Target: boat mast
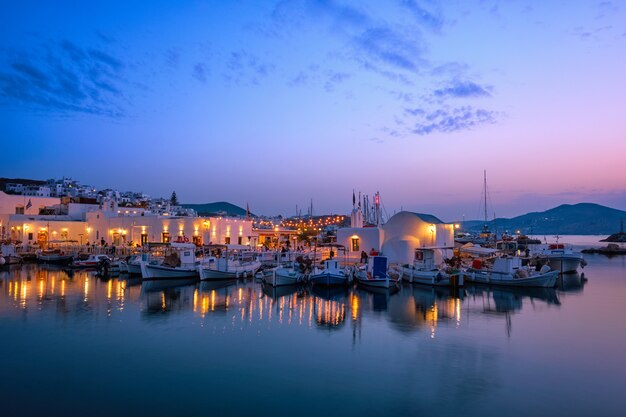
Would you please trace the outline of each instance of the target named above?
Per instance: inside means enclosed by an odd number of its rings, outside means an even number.
[[[486,174],[486,170],[484,170],[484,217],[485,223],[486,225],[488,221],[487,206],[487,191]]]

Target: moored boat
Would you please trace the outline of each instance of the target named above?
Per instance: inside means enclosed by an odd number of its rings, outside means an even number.
[[[581,252],[575,251],[571,248],[561,243],[555,243],[553,244],[533,246],[531,250],[530,255],[541,261],[546,261],[549,265],[551,269],[563,273],[576,272],[579,267],[584,267],[586,263]]]
[[[172,243],[170,247],[171,254],[167,256],[161,262],[157,261],[141,261],[141,267],[142,277],[145,279],[181,279],[198,278],[198,268],[195,256],[196,245],[187,243]]]
[[[471,267],[462,272],[464,279],[469,282],[497,285],[529,287],[555,287],[559,272],[551,270],[549,266],[545,265],[538,271],[522,266],[521,258],[517,257],[500,257],[495,259],[492,268],[487,268],[480,260],[476,260]]]
[[[59,249],[55,249],[51,250],[42,250],[37,253],[37,261],[41,263],[56,264],[61,264],[65,265],[70,263],[73,259],[73,255],[71,253],[67,253]]]
[[[458,270],[444,264],[440,266],[436,266],[434,261],[435,257],[434,249],[425,248],[415,249],[415,257],[412,265],[403,265],[401,268],[401,278],[407,282],[436,286],[463,286],[463,277]]]
[[[387,289],[398,285],[400,279],[394,279],[389,276],[388,271],[388,259],[386,256],[378,255],[369,256],[368,262],[365,268],[360,268],[357,272],[356,276],[358,284],[370,287],[384,288]]]
[[[261,266],[261,262],[255,260],[251,261],[247,261],[231,260],[225,257],[217,258],[218,259],[213,258],[212,262],[206,262],[202,263],[197,266],[197,271],[201,280],[209,280],[232,279],[245,278],[254,276]]]
[[[345,268],[341,268],[337,259],[330,258],[323,261],[324,268],[322,269],[315,267],[309,276],[309,280],[313,285],[334,286],[347,285],[352,282],[351,276]]]

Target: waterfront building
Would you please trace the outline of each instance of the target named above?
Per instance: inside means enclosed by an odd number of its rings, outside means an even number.
[[[248,219],[221,217],[178,216],[167,213],[154,213],[142,207],[119,207],[115,199],[105,199],[98,203],[76,203],[71,199],[32,197],[20,195],[9,195],[0,191],[0,234],[2,238],[21,242],[25,245],[39,244],[43,246],[50,242],[99,243],[103,241],[110,245],[122,246],[141,245],[147,242],[163,242],[186,241],[198,244],[224,244],[234,246],[255,246],[259,237],[252,231],[252,221]]]
[[[445,223],[432,215],[402,211],[394,215],[383,225],[369,226],[363,224],[363,216],[361,212],[361,207],[353,204],[353,209],[351,215],[351,226],[347,228],[340,228],[337,232],[337,243],[344,245],[350,258],[359,258],[362,250],[369,254],[372,249],[376,252],[381,252],[389,258],[389,262],[396,263],[408,264],[413,262],[416,248],[438,248],[453,247],[454,241],[454,225]],[[436,261],[441,262],[442,256],[440,249],[436,253]]]

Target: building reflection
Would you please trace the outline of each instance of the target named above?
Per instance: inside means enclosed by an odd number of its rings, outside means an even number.
[[[511,316],[523,310],[526,304],[552,306],[560,306],[559,293],[581,291],[585,281],[578,273],[564,276],[559,290],[539,288],[511,288],[479,286],[467,286],[456,292],[449,289],[405,284],[398,291],[372,290],[359,288],[277,287],[265,286],[252,280],[204,282],[178,280],[166,281],[144,281],[126,276],[105,280],[88,271],[69,271],[59,268],[34,265],[19,267],[6,268],[0,271],[0,311],[3,315],[55,313],[54,317],[63,320],[76,316],[112,317],[129,311],[144,319],[165,319],[171,317],[202,326],[214,321],[237,330],[252,326],[299,326],[335,331],[345,328],[348,322],[355,343],[363,332],[372,330],[362,326],[371,318],[379,317],[389,322],[392,329],[403,333],[422,332],[435,339],[441,327],[470,326],[472,317],[481,316],[502,317],[509,334],[511,330]]]
[[[16,268],[0,271],[0,283],[3,297],[5,302],[0,302],[0,310],[4,314],[10,314],[20,310],[24,314],[34,314],[34,312],[47,312],[53,310],[57,313],[59,318],[63,319],[76,315],[82,315],[91,312],[97,313],[104,311],[109,315],[114,311],[123,311],[129,292],[125,281],[116,279],[103,282],[96,277],[92,271],[72,271],[57,267],[44,265],[27,264]]]

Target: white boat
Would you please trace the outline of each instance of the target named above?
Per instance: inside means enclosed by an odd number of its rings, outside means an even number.
[[[81,269],[94,268],[98,268],[101,263],[106,261],[111,262],[111,259],[107,255],[101,254],[90,254],[87,256],[80,256],[72,261],[69,266],[72,268]]]
[[[576,272],[579,266],[584,267],[586,263],[581,252],[575,251],[571,248],[567,247],[563,244],[555,243],[556,244],[540,245],[531,245],[530,256],[534,257],[541,261],[544,260],[548,262],[551,269],[563,273]]]
[[[559,271],[550,270],[550,266],[544,265],[539,272],[523,266],[519,257],[500,257],[495,259],[492,268],[485,268],[482,262],[474,262],[473,266],[462,272],[465,280],[469,282],[496,285],[534,287],[555,287]]]
[[[332,286],[345,285],[349,284],[352,280],[351,275],[345,268],[341,268],[337,259],[332,258],[323,261],[324,268],[322,269],[315,267],[309,277],[309,281],[314,285]]]
[[[214,259],[210,262],[205,262],[198,265],[197,270],[201,280],[208,280],[231,279],[245,278],[254,276],[255,274],[261,266],[261,262],[255,260],[251,261],[246,261],[234,260],[225,257]]]
[[[365,286],[389,289],[398,285],[400,279],[392,279],[388,273],[388,259],[386,256],[374,255],[369,257],[368,262],[365,267],[358,270],[356,276],[358,283]]]
[[[187,243],[171,243],[170,248],[171,254],[165,257],[162,262],[156,261],[141,261],[141,271],[143,279],[181,279],[198,278],[198,264],[195,257],[196,245]]]
[[[1,258],[5,260],[3,264],[7,265],[16,264],[22,263],[22,258],[17,254],[15,245],[11,244],[1,244]]]
[[[141,266],[142,256],[138,255],[139,254],[135,254],[127,258],[125,262],[128,274],[133,275],[140,275],[142,274],[141,270]]]
[[[305,272],[305,267],[298,263],[293,263],[292,266],[282,266],[271,269],[272,272],[263,278],[265,283],[275,287],[277,286],[294,285],[299,284],[304,282],[306,277]]]
[[[444,265],[440,267],[435,265],[435,254],[434,249],[425,248],[415,249],[415,256],[413,265],[403,265],[401,268],[401,276],[403,280],[414,283],[436,286],[463,286],[463,278],[461,274],[450,267]]]
[[[59,249],[52,250],[43,250],[37,252],[37,261],[41,263],[60,264],[69,264],[73,260],[73,256],[71,253],[67,253]]]

